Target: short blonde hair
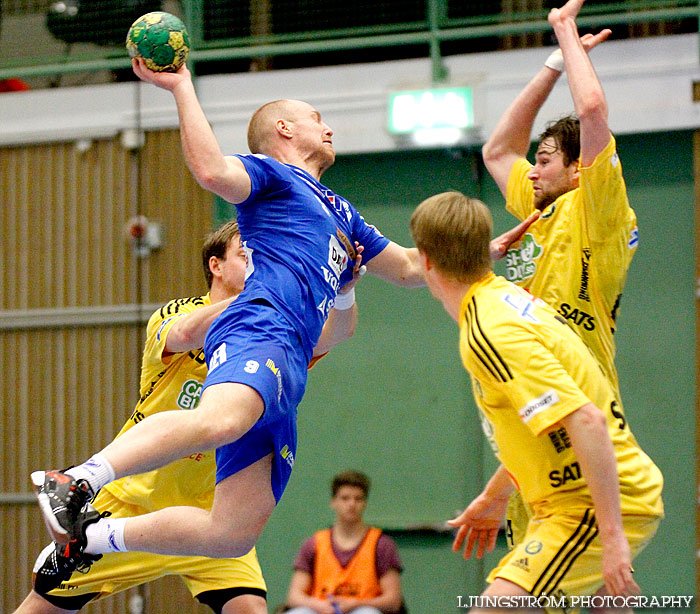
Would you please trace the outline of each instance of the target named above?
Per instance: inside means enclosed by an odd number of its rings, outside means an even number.
[[[426,255],[438,270],[449,277],[463,282],[472,281],[482,275],[492,267],[489,246],[493,226],[490,211],[481,200],[468,197],[458,191],[450,191],[435,195],[423,201],[416,209],[412,215],[410,223],[411,234],[417,248]]]
[[[293,111],[289,100],[283,99],[267,103],[256,110],[251,118],[248,126],[247,139],[249,149],[252,154],[269,154],[269,146],[274,130],[276,120],[281,118],[288,120],[293,119]]]

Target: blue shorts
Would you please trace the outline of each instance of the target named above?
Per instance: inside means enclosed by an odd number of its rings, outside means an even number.
[[[269,454],[273,454],[271,487],[278,502],[290,478],[296,452],[297,437],[296,424],[297,407],[303,396],[307,378],[308,362],[298,335],[292,326],[273,306],[260,298],[246,302],[234,301],[209,329],[204,348],[209,371],[203,388],[220,383],[242,383],[256,390],[264,401],[264,413],[251,429],[237,440],[216,449],[217,483],[254,463]]]

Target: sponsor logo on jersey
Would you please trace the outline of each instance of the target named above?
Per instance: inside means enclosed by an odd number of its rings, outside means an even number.
[[[325,281],[330,285],[333,290],[337,292],[339,285],[339,280],[329,269],[322,265],[322,270],[324,275]]]
[[[513,565],[524,570],[525,571],[530,572],[528,557],[524,557],[513,561]]]
[[[350,222],[352,215],[349,204],[341,197],[337,195],[330,190],[324,188],[323,194],[336,212],[341,215],[345,215],[346,219]]]
[[[519,410],[519,415],[522,421],[527,424],[530,420],[543,411],[559,402],[560,400],[555,390],[551,389],[540,396],[531,401]]]
[[[549,431],[548,436],[557,453],[561,453],[572,446],[566,429],[562,427],[554,431]]]
[[[352,243],[348,237],[338,228],[336,230],[336,234],[338,238],[341,242],[345,249],[349,255],[350,259],[354,261],[356,259],[357,255],[356,251]]]
[[[538,265],[535,261],[542,253],[542,247],[535,240],[532,234],[527,233],[518,247],[509,249],[506,254],[506,278],[510,281],[517,283],[521,282],[534,276]]]
[[[324,297],[320,304],[317,305],[317,309],[321,312],[323,318],[325,319],[329,312],[332,307],[332,301],[328,301],[327,297]]]
[[[534,555],[540,552],[543,545],[540,541],[532,540],[525,545],[525,552],[530,555]]]
[[[281,370],[277,367],[272,359],[267,359],[266,366],[276,375],[278,382],[278,402],[281,398],[282,392],[282,379]]]
[[[631,232],[629,241],[628,242],[628,247],[631,249],[637,246],[639,241],[639,233],[638,228],[635,227]]]
[[[338,279],[347,267],[348,261],[348,255],[337,238],[335,236],[331,235],[329,239],[328,265]]]
[[[549,473],[550,485],[555,488],[558,488],[565,485],[569,482],[575,481],[581,478],[582,474],[578,462],[574,462],[569,465],[567,465],[561,470],[554,470]]]
[[[213,353],[208,368],[210,373],[213,371],[227,360],[226,351],[226,344],[224,341]]]
[[[245,255],[246,268],[245,273],[245,279],[247,280],[250,275],[254,272],[255,268],[253,258],[253,248],[249,248],[247,245],[247,241],[242,241],[241,246]]]
[[[286,443],[279,452],[281,456],[287,463],[290,467],[290,470],[294,465],[294,456]]]
[[[591,252],[590,248],[583,248],[582,252],[581,263],[582,268],[581,273],[581,277],[580,288],[578,298],[585,301],[590,302],[590,297],[588,293],[589,267],[591,256]]]
[[[589,331],[595,330],[595,318],[586,312],[572,306],[567,303],[561,303],[558,308],[557,311],[563,316],[565,320],[583,328],[584,330]]]
[[[511,307],[524,319],[534,323],[538,323],[541,321],[533,314],[536,304],[542,304],[542,301],[531,295],[527,295],[506,293],[502,296],[503,301]]]
[[[179,408],[187,410],[194,409],[198,403],[202,392],[202,383],[193,379],[185,382],[177,399],[176,403]]]
[[[544,209],[540,216],[540,219],[546,219],[550,217],[554,214],[556,207],[556,206],[553,202],[552,204]]]

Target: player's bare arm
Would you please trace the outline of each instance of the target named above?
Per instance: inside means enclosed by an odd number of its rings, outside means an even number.
[[[348,339],[354,334],[358,321],[358,308],[354,301],[349,308],[334,308],[330,310],[329,314],[313,352],[314,357],[320,356],[328,352],[338,344]],[[354,287],[364,274],[366,268],[362,263],[362,254],[364,247],[355,242],[357,255],[353,272],[353,278],[339,290],[339,297],[346,296],[352,292],[354,298]]]
[[[405,248],[391,241],[386,247],[367,264],[367,270],[374,275],[393,284],[410,288],[419,287],[425,284],[418,257],[418,250],[414,248]]]
[[[190,72],[184,64],[174,73],[150,71],[146,66],[143,59],[137,58],[131,61],[134,73],[141,79],[171,92],[175,99],[179,116],[182,147],[188,167],[201,186],[234,204],[242,202],[250,195],[251,187],[250,179],[244,166],[237,158],[223,155],[214,134],[197,98]]]
[[[497,184],[502,194],[506,195],[507,184],[512,166],[517,160],[526,156],[529,148],[531,131],[538,112],[548,97],[562,72],[545,64],[514,100],[499,121],[482,149],[485,165]],[[586,54],[607,39],[611,32],[608,28],[596,34],[585,34],[580,40]]]
[[[464,543],[464,558],[468,560],[472,556],[474,545],[477,545],[476,558],[481,559],[486,551],[493,552],[499,530],[504,517],[510,493],[514,490],[514,486],[504,467],[500,465],[483,490],[460,515],[453,519],[448,521],[449,526],[459,527],[452,546],[453,551],[458,552]]]
[[[574,104],[575,111],[580,121],[581,129],[581,163],[584,167],[589,166],[608,143],[610,139],[610,133],[608,125],[608,108],[603,90],[583,43],[579,37],[575,20],[584,0],[570,0],[560,9],[552,9],[548,18],[560,45],[569,79],[569,86]]]
[[[391,241],[387,247],[370,261],[367,266],[368,271],[380,278],[400,286],[412,288],[423,286],[425,282],[421,268],[418,251],[416,248],[405,248]],[[532,223],[538,219],[540,213],[537,212],[490,242],[490,253],[492,260],[499,260],[504,256],[510,246],[521,238]]]
[[[203,347],[207,331],[212,323],[228,306],[236,297],[237,295],[199,309],[189,314],[179,317],[167,333],[165,348],[165,352],[171,354],[185,352]]]
[[[603,577],[609,594],[626,596],[639,593],[639,588],[632,576],[631,556],[629,544],[624,532],[620,507],[619,481],[616,458],[604,414],[594,404],[588,403],[561,420],[568,434],[593,500],[598,527],[603,549]]]

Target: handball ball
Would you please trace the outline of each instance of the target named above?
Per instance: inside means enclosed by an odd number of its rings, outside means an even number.
[[[158,72],[176,72],[186,60],[189,50],[189,37],[183,22],[175,16],[166,12],[150,12],[137,19],[129,29],[126,40],[126,47],[131,58],[142,57],[150,70]]]

